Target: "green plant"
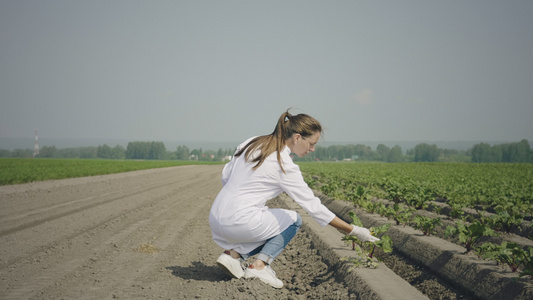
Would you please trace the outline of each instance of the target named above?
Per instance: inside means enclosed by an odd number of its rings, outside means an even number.
[[[387,253],[391,253],[393,249],[393,243],[391,239],[388,235],[385,235],[386,231],[387,232],[391,225],[392,224],[388,223],[377,227],[371,227],[370,230],[373,234],[375,236],[379,237],[380,239],[381,240],[374,242],[376,243],[370,243],[372,248],[369,255],[370,258],[373,258],[375,249],[376,247],[381,248],[383,252]]]
[[[357,217],[354,212],[349,212],[349,216],[350,216],[352,220],[351,224],[356,226],[363,227],[362,221]],[[343,238],[343,240],[347,241],[351,241],[352,245],[352,250],[355,250],[356,242],[359,241],[356,237],[347,235],[346,234]]]
[[[498,257],[497,253],[500,251],[500,245],[498,245],[488,242],[487,242],[478,246],[474,246],[473,249],[478,256],[479,257],[485,260],[491,260],[495,261],[498,265],[502,262],[498,259]]]
[[[450,209],[451,207],[450,215],[453,219],[457,219],[462,217],[463,216],[465,212],[463,210],[464,205],[462,203],[458,203],[452,202],[453,203],[449,203]]]
[[[389,236],[384,234],[387,232],[391,225],[392,224],[388,223],[377,227],[370,227],[369,229],[372,235],[380,238],[380,240],[374,243],[370,242],[362,242],[354,236],[346,235],[342,238],[344,241],[348,241],[352,243],[352,250],[356,250],[356,244],[358,243],[363,255],[364,254],[371,259],[373,258],[376,247],[380,248],[383,252],[388,253],[392,252],[393,248],[393,243]],[[362,227],[363,225],[359,218],[353,212],[349,212],[349,214],[352,219],[352,223],[353,225]]]
[[[519,272],[519,277],[529,276],[533,281],[533,248],[529,247],[526,249],[521,248],[517,243],[503,242],[499,245],[491,243],[485,243],[476,248],[476,252],[484,259],[490,259],[495,261],[499,264],[504,264],[508,266],[512,272]]]
[[[419,229],[422,230],[423,234],[427,236],[429,236],[435,232],[435,228],[440,225],[441,225],[441,219],[439,218],[430,218],[425,216],[417,215],[414,219],[415,224],[415,229]]]
[[[522,267],[524,272],[520,272],[519,276],[533,276],[533,249],[528,247],[528,251],[521,248],[518,244],[514,243],[502,242],[500,250],[498,253],[498,256],[501,261],[508,265],[512,272],[516,272]]]
[[[373,202],[368,205],[367,210],[370,213],[376,213],[380,211],[385,206],[381,203],[375,202]]]
[[[395,203],[392,207],[392,208],[394,212],[393,217],[396,221],[396,225],[398,225],[402,224],[405,226],[410,223],[413,217],[413,212],[417,210],[413,208],[406,208],[403,206],[399,204]]]
[[[435,198],[435,197],[429,189],[424,189],[419,186],[417,186],[414,191],[410,198],[407,199],[407,204],[416,208],[417,209],[425,209],[429,206],[428,201],[429,201]]]
[[[480,237],[487,236],[492,236],[496,235],[492,229],[484,224],[477,220],[472,223],[468,225],[460,221],[456,221],[456,226],[447,226],[445,233],[446,238],[451,235],[457,236],[460,242],[464,244],[466,249],[466,253],[470,252],[473,246],[477,241]]]
[[[492,223],[492,227],[496,230],[501,231],[508,233],[514,228],[522,224],[524,217],[520,212],[520,211],[511,205],[506,208],[502,205],[495,206],[496,214],[491,216],[490,219]]]
[[[324,184],[320,188],[320,190],[326,195],[333,197],[339,187],[339,186],[337,182],[332,182]]]

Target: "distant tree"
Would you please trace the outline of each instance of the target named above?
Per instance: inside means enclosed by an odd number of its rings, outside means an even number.
[[[163,142],[145,142],[137,141],[128,143],[125,153],[125,157],[128,159],[155,159],[160,160],[166,158],[166,148]]]
[[[153,142],[150,144],[149,159],[161,160],[165,158],[166,152],[166,148],[163,142]]]
[[[197,160],[201,159],[203,154],[202,148],[198,149],[193,149],[190,153],[190,157],[191,155],[192,159]]]
[[[112,150],[112,158],[115,159],[124,159],[125,157],[125,148],[120,145],[116,145]]]
[[[66,148],[62,149],[58,149],[58,157],[63,158],[79,158],[81,157],[80,152],[82,148]]]
[[[493,158],[494,158],[491,146],[489,144],[485,143],[481,143],[473,146],[471,155],[472,155],[471,161],[474,162],[478,163],[483,162],[492,162]]]
[[[24,158],[29,158],[33,157],[33,150],[29,149],[14,149],[12,153],[11,152],[11,157]],[[39,155],[35,157],[40,157]]]
[[[439,156],[439,151],[436,145],[430,145],[426,143],[422,143],[415,146],[414,150],[415,154],[414,160],[417,162],[436,162]]]
[[[492,151],[491,152],[492,155],[491,162],[502,162],[503,160],[503,149],[501,145],[496,145],[491,148]]]
[[[379,144],[376,149],[377,152],[380,160],[386,162],[390,161],[389,158],[390,158],[391,150],[390,148],[383,144]]]
[[[100,158],[105,159],[109,159],[113,158],[113,149],[109,146],[106,144],[105,144],[97,147],[97,157]]]
[[[80,148],[79,149],[79,158],[88,159],[92,159],[97,158],[97,147],[82,147]]]
[[[475,144],[471,150],[469,150],[472,162],[521,162],[519,163],[533,162],[532,157],[533,156],[530,144],[525,138],[519,142],[502,144],[491,146],[486,143]]]
[[[511,155],[511,161],[514,162],[519,162],[521,163],[528,162],[529,158],[529,154],[531,150],[529,142],[525,139],[524,139],[517,143],[512,143],[510,147]]]
[[[188,147],[184,146],[178,146],[176,152],[176,159],[181,160],[189,160],[190,155],[190,151]]]
[[[389,162],[402,162],[403,160],[403,156],[401,148],[399,145],[395,145],[390,151]]]
[[[150,155],[150,143],[146,142],[134,141],[136,142],[129,142],[126,149],[125,155],[127,159],[149,159]]]
[[[10,151],[6,149],[0,149],[0,157],[4,158],[8,158],[13,156],[12,155],[11,151]]]
[[[44,158],[54,158],[58,157],[58,151],[55,146],[44,146],[40,148],[40,150],[39,157]]]

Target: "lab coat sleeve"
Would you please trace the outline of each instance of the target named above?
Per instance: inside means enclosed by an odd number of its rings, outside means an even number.
[[[282,189],[314,219],[322,226],[329,224],[334,218],[335,214],[322,204],[319,198],[314,196],[313,192],[305,182],[298,166],[292,162],[288,164],[284,164],[285,173],[281,173],[281,183]]]

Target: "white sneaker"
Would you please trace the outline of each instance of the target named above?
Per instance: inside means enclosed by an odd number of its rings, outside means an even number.
[[[283,286],[283,282],[276,277],[275,272],[270,266],[271,265],[266,265],[264,269],[260,270],[255,269],[251,264],[244,272],[244,278],[257,278],[275,288],[282,288]]]
[[[244,268],[246,267],[245,262],[242,258],[239,258],[235,259],[225,252],[219,256],[219,257],[216,262],[219,267],[229,275],[233,277],[238,279],[244,276]]]

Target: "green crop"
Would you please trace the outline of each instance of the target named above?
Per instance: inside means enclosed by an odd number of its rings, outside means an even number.
[[[369,267],[373,267],[377,266],[373,262],[374,255],[376,248],[380,248],[383,252],[387,253],[391,253],[393,250],[393,243],[390,237],[384,234],[387,232],[391,225],[392,224],[388,223],[380,226],[374,227],[370,227],[369,229],[372,235],[380,238],[380,240],[374,243],[370,242],[362,242],[354,236],[346,235],[342,238],[344,241],[348,241],[352,243],[352,250],[358,251],[358,255],[367,257],[364,262],[360,261],[351,261],[357,265],[363,263]],[[349,214],[352,219],[351,225],[352,224],[356,226],[363,227],[363,225],[359,218],[353,212],[349,212]],[[356,244],[360,245],[356,249]]]
[[[456,221],[456,226],[447,226],[445,233],[446,237],[451,236],[457,236],[460,242],[464,244],[466,249],[466,253],[470,252],[475,243],[483,236],[496,236],[495,232],[490,228],[476,219],[474,222],[468,225],[460,221]]]
[[[392,212],[374,203],[375,198],[388,200],[407,206],[411,209],[426,209],[432,200],[447,203],[452,218],[472,221],[472,216],[466,213],[467,209],[475,208],[480,213],[496,213],[486,219],[488,226],[497,231],[509,232],[523,226],[523,219],[533,216],[533,164],[482,163],[478,164],[453,163],[299,163],[302,171],[313,179],[312,183],[323,188],[330,197],[342,200],[352,201],[355,205],[371,212],[376,212],[389,218]],[[401,217],[398,211],[393,218],[399,223],[408,224],[411,218],[406,210]],[[440,213],[441,206],[430,205],[438,208]]]
[[[521,248],[517,243],[503,242],[499,246],[491,243],[485,243],[476,248],[477,254],[486,259],[491,259],[496,261],[500,264],[506,265],[510,268],[511,272],[518,272],[520,277],[529,276],[533,281],[533,248],[529,247],[526,249]]]
[[[414,219],[415,225],[415,229],[418,229],[422,231],[424,235],[429,236],[435,232],[435,228],[442,223],[440,218],[431,218],[424,216],[420,215],[416,215]]]

